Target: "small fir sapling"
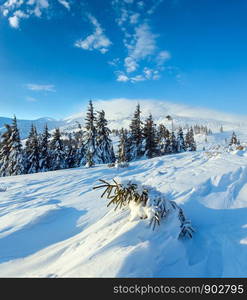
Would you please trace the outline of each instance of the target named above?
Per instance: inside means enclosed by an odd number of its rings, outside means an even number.
[[[191,238],[194,231],[191,224],[190,220],[187,219],[181,207],[180,207],[173,201],[166,199],[162,193],[158,191],[153,187],[141,184],[140,182],[132,180],[123,181],[119,178],[114,178],[112,184],[104,180],[100,179],[101,185],[93,187],[93,189],[99,189],[104,188],[104,192],[102,193],[101,198],[105,196],[106,198],[110,200],[107,207],[114,203],[116,209],[126,206],[130,209],[131,219],[139,218],[141,219],[149,219],[149,224],[154,230],[157,225],[160,225],[162,219],[166,219],[167,216],[175,213],[180,223],[180,231],[178,239],[187,237]]]

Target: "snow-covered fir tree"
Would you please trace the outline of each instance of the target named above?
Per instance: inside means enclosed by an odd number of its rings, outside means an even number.
[[[166,127],[162,124],[161,123],[158,127],[157,134],[157,140],[159,148],[159,155],[164,155],[165,153],[165,148],[166,140],[165,133]]]
[[[144,130],[145,148],[145,156],[149,158],[151,158],[157,156],[158,152],[158,147],[156,131],[155,125],[153,121],[152,115],[150,114],[148,118],[146,120],[144,126]]]
[[[10,144],[10,139],[12,132],[11,126],[7,124],[4,125],[6,130],[2,135],[1,138],[0,160],[0,176],[9,176],[9,158],[11,145]]]
[[[231,138],[229,145],[229,146],[236,145],[238,144],[238,140],[235,132],[233,132]]]
[[[119,140],[118,149],[117,162],[118,164],[123,163],[125,163],[129,161],[128,157],[129,147],[129,143],[126,131],[122,128],[119,132]]]
[[[66,156],[62,139],[61,138],[61,134],[59,128],[56,128],[52,136],[52,138],[50,142],[51,155],[51,159],[52,163],[51,169],[54,170],[64,169],[66,166]]]
[[[66,142],[65,148],[65,152],[66,168],[72,168],[76,166],[77,166],[76,163],[77,155],[76,157],[77,151],[77,150],[75,146],[75,142],[72,137],[72,134],[70,133],[69,132],[68,139]]]
[[[41,171],[53,170],[57,170],[65,168],[71,168],[84,165],[91,167],[96,163],[108,163],[109,165],[116,161],[112,143],[110,136],[111,132],[107,126],[107,122],[104,111],[99,111],[96,119],[92,102],[90,100],[86,120],[85,131],[78,122],[78,131],[71,133],[63,133],[67,138],[63,140],[59,129],[56,129],[51,140],[47,125],[44,129],[44,132],[38,136],[36,128],[32,125],[31,130],[26,142],[26,146],[23,151],[17,126],[16,118],[14,118],[12,126],[6,125],[6,132],[1,136],[0,147],[0,176],[4,176],[27,173],[33,173]],[[115,135],[119,137],[118,154],[117,152],[118,163],[125,163],[145,155],[148,159],[156,156],[187,151],[196,151],[196,146],[193,128],[188,126],[188,131],[184,139],[182,127],[180,127],[175,137],[175,132],[169,132],[163,124],[160,124],[157,130],[151,114],[146,120],[143,126],[140,115],[141,114],[140,105],[137,106],[129,129],[114,130]],[[203,133],[206,135],[211,131],[205,126],[194,125],[194,130],[199,133]],[[231,145],[240,144],[234,132],[230,144]]]
[[[74,138],[75,156],[75,166],[78,167],[82,166],[86,164],[85,152],[84,139],[83,141],[84,133],[84,132],[80,123],[78,121],[78,129],[74,134]]]
[[[9,175],[20,175],[24,173],[24,164],[22,146],[20,139],[19,128],[18,130],[17,124],[17,120],[15,116],[14,117],[11,127],[11,135],[9,139],[9,152],[10,150],[9,157],[9,162],[8,166],[9,172],[8,170]]]
[[[74,138],[76,145],[79,145],[83,139],[83,130],[81,125],[78,121],[77,123],[78,129],[75,133],[74,131]]]
[[[86,167],[91,167],[96,163],[100,162],[100,160],[97,155],[96,148],[96,138],[97,134],[95,125],[96,119],[95,115],[92,101],[90,99],[88,109],[85,120],[85,126],[86,130],[84,134],[85,157]]]
[[[160,124],[159,125],[157,131],[157,135],[158,141],[159,143],[162,138],[166,138],[169,137],[169,131],[162,123]]]
[[[113,149],[112,141],[109,136],[111,132],[109,128],[107,126],[107,121],[105,118],[105,113],[103,110],[98,112],[98,115],[96,121],[96,130],[97,134],[96,139],[96,143],[97,155],[101,163],[111,163],[115,162],[115,155]]]
[[[178,151],[178,143],[174,132],[171,132],[170,137],[170,145],[171,153],[177,153]]]
[[[159,151],[159,155],[164,155],[170,152],[170,149],[168,152],[166,148],[170,148],[168,147],[170,144],[170,133],[168,129],[162,124],[161,123],[158,127],[157,134],[158,147]]]
[[[140,105],[138,104],[134,113],[133,119],[131,120],[130,129],[131,149],[131,153],[132,159],[140,158],[143,154],[143,131],[141,118],[141,114]]]
[[[178,152],[182,152],[186,151],[186,149],[184,137],[183,131],[181,127],[180,127],[177,134],[177,150]]]
[[[196,143],[194,137],[194,132],[192,126],[187,132],[185,138],[185,142],[186,150],[189,151],[196,151]]]
[[[170,136],[166,137],[164,147],[163,154],[171,154],[172,152],[171,138],[171,134],[169,131],[169,135]]]
[[[26,166],[25,164],[26,173],[30,174],[31,173],[35,173],[39,171],[40,163],[40,151],[38,137],[37,131],[35,126],[32,123],[30,132],[25,145],[25,158]]]
[[[212,134],[212,130],[206,126],[201,125],[201,126],[197,124],[193,126],[194,134],[203,134],[208,135]],[[224,130],[223,129],[222,125],[220,130]],[[190,127],[186,128],[189,129],[189,128]]]
[[[50,170],[51,166],[51,157],[49,147],[49,140],[51,136],[48,130],[48,127],[46,123],[43,133],[40,138],[40,150],[39,167],[40,171],[44,172]]]

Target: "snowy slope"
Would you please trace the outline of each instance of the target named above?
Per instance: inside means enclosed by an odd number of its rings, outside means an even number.
[[[171,122],[166,119],[166,115],[170,115],[174,120],[174,127],[189,125],[189,126],[197,124],[207,126],[215,132],[218,132],[222,124],[226,131],[230,130],[230,131],[234,130],[245,131],[247,127],[246,116],[233,115],[207,109],[198,107],[192,107],[180,104],[176,104],[171,102],[165,101],[133,99],[129,99],[119,98],[121,99],[103,100],[98,100],[93,102],[96,111],[104,109],[106,117],[109,122],[109,127],[112,129],[120,128],[122,127],[127,128],[132,118],[137,104],[140,104],[143,119],[147,118],[151,112],[156,124],[164,123],[170,130],[171,126]],[[84,123],[85,114],[86,114],[87,107],[83,107],[82,111],[63,120],[67,124],[63,126],[64,130],[72,131],[70,130],[77,128],[77,122]]]
[[[166,116],[168,115],[172,116],[173,120],[174,128],[189,126],[198,125],[208,126],[215,134],[219,134],[222,124],[228,140],[233,130],[234,130],[241,135],[247,133],[247,124],[246,117],[242,116],[242,117],[197,107],[192,107],[180,104],[177,104],[165,101],[133,99],[129,99],[119,98],[121,99],[103,100],[98,100],[93,102],[96,111],[105,110],[106,116],[109,123],[108,125],[110,129],[128,128],[137,104],[140,103],[142,114],[142,119],[145,120],[151,112],[157,125],[162,123],[169,129],[171,129],[171,121],[167,120]],[[36,126],[39,133],[43,131],[44,126],[47,122],[48,127],[51,132],[58,127],[65,132],[72,132],[78,130],[78,122],[83,125],[87,109],[87,105],[85,105],[79,113],[60,120],[57,120],[49,118],[42,118],[35,120],[18,120],[18,126],[20,129],[21,136],[24,140],[28,136],[32,122]],[[0,133],[5,132],[4,124],[10,124],[13,120],[9,118],[0,117]],[[213,143],[218,141],[223,142],[222,135],[220,135],[218,140],[216,135],[216,141],[211,139]]]
[[[202,150],[204,146],[207,151],[219,146],[224,147],[228,145],[233,131],[235,131],[241,143],[247,143],[247,120],[245,116],[233,115],[198,107],[192,107],[180,104],[177,104],[165,101],[133,99],[133,100],[121,98],[120,99],[106,100],[98,100],[93,102],[96,112],[103,109],[106,113],[106,117],[108,121],[108,128],[113,129],[128,128],[137,104],[139,103],[141,108],[141,113],[143,122],[151,112],[154,120],[157,125],[162,123],[171,131],[172,123],[165,117],[168,115],[172,116],[173,120],[173,125],[176,130],[180,126],[182,126],[186,132],[187,126],[201,125],[206,126],[213,131],[213,135],[207,137],[208,142],[205,144],[205,134],[200,134],[195,136],[197,144],[199,150]],[[86,106],[82,111],[76,114],[64,119],[65,125],[60,127],[63,132],[72,132],[78,130],[78,122],[83,125],[87,108]],[[114,148],[117,149],[118,139],[112,136],[114,143]],[[221,125],[223,126],[224,132],[220,132]]]
[[[155,277],[247,277],[247,155],[245,151],[228,153],[219,151],[186,153],[133,162],[125,169],[108,168],[102,164],[91,169],[82,168],[19,176],[0,178],[0,208],[0,277],[7,277]],[[196,230],[193,240],[178,241],[178,224],[172,218],[162,222],[160,227],[152,231],[145,220],[129,221],[129,210],[114,211],[113,207],[106,208],[107,201],[100,198],[101,190],[91,190],[100,177],[108,180],[116,176],[125,179],[134,178],[154,187],[165,194],[167,198],[180,204]]]

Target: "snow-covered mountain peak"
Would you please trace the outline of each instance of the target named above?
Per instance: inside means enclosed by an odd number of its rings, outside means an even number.
[[[173,103],[173,102],[150,99],[142,100],[144,99],[137,99],[115,98],[117,99],[105,100],[97,100],[93,102],[96,111],[103,109],[109,122],[109,126],[111,129],[115,128],[128,127],[137,104],[140,104],[143,120],[151,114],[157,124],[162,123],[168,126],[171,122],[165,117],[169,115],[173,118],[175,125],[193,125],[197,124],[202,125],[206,125],[210,127],[214,130],[218,131],[221,125],[225,125],[229,130],[241,127],[247,127],[246,117],[216,111],[199,107],[194,107],[182,104]],[[81,112],[66,118],[64,120],[70,127],[77,122],[84,123],[84,120],[87,109],[86,105]]]

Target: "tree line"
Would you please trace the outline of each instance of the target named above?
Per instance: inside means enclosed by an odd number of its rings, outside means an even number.
[[[118,132],[119,140],[116,153],[114,151],[111,136],[111,130],[107,127],[108,123],[103,110],[95,112],[92,101],[90,99],[85,119],[85,124],[84,129],[79,122],[77,131],[70,133],[65,137],[58,127],[51,135],[46,124],[43,133],[38,135],[36,127],[32,125],[28,136],[25,142],[21,141],[16,117],[14,117],[11,125],[5,124],[5,132],[1,135],[0,146],[0,176],[5,176],[26,174],[84,166],[91,167],[96,164],[106,164],[123,163],[135,160],[143,157],[150,158],[158,156],[186,151],[196,151],[196,144],[194,138],[194,132],[192,127],[188,129],[185,136],[181,127],[176,133],[170,131],[161,123],[158,127],[154,122],[151,114],[143,123],[141,119],[141,111],[138,103],[128,130],[123,128]]]

